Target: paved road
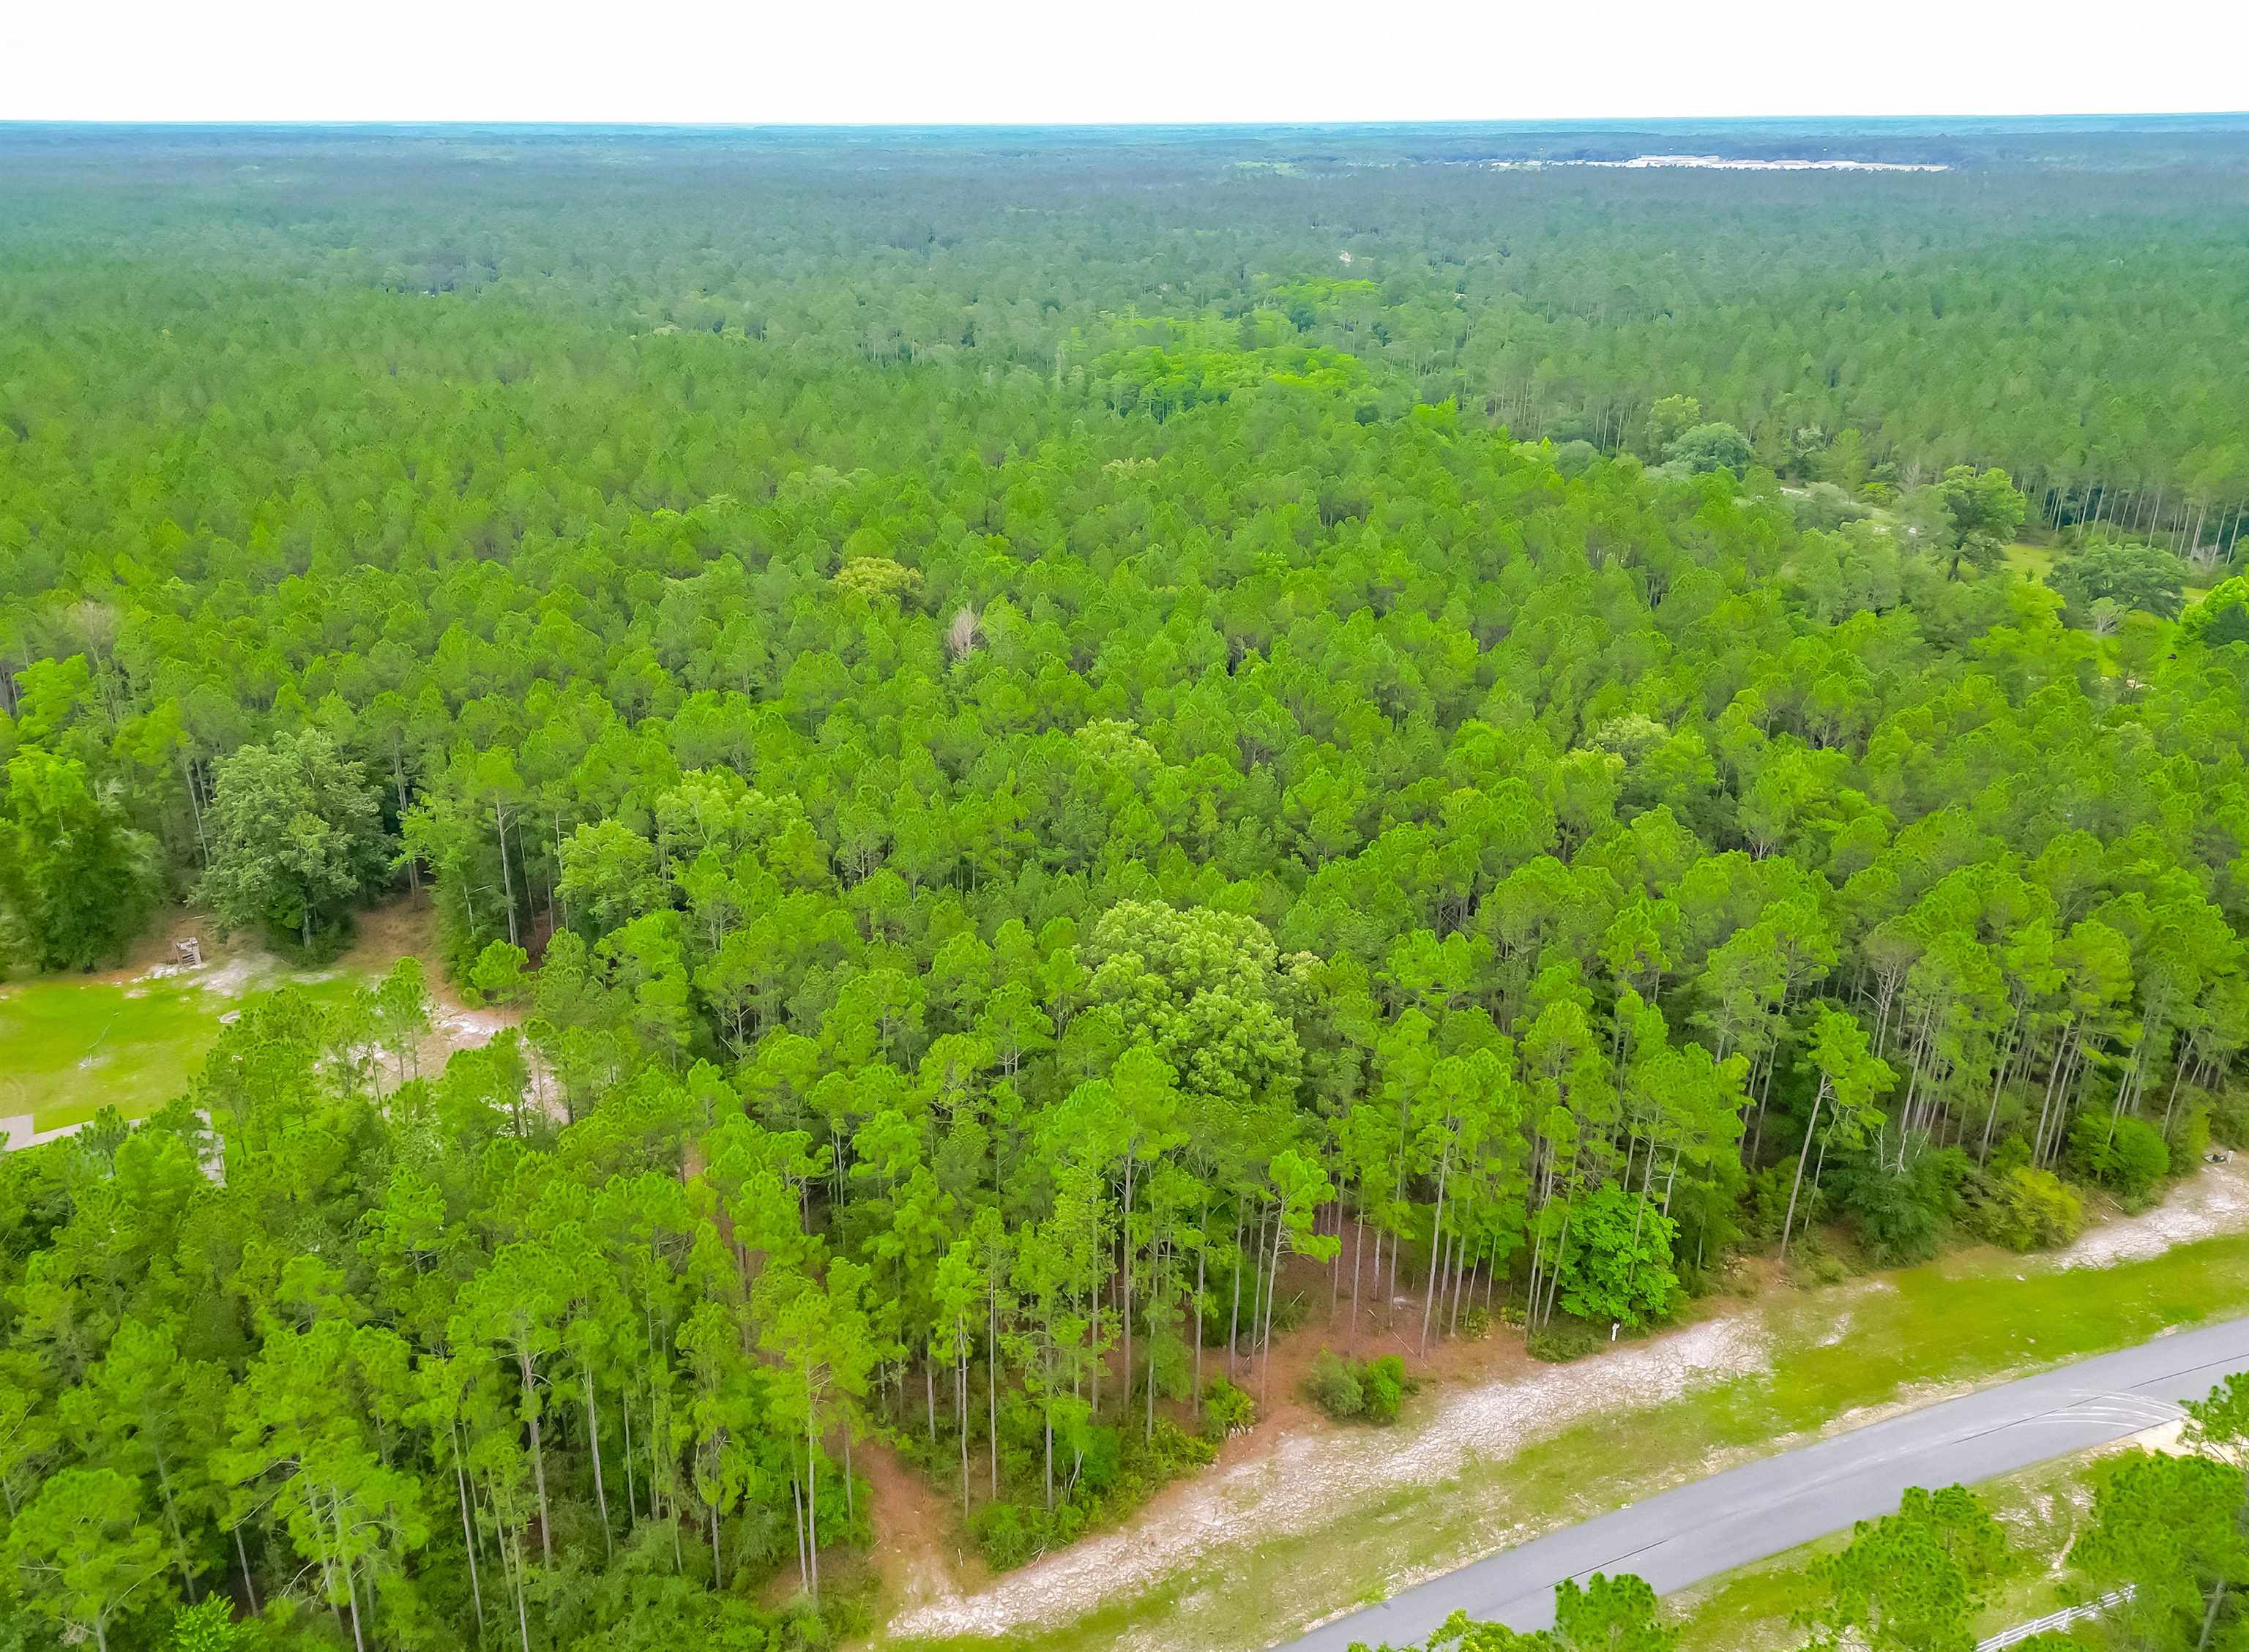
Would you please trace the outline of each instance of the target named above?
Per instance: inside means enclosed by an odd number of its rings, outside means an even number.
[[[1456,1608],[1526,1631],[1550,1626],[1554,1584],[1597,1571],[1636,1573],[1663,1594],[1893,1510],[1906,1487],[1977,1482],[2123,1437],[2177,1417],[2175,1401],[2199,1397],[2228,1374],[2249,1368],[2249,1318],[2177,1333],[1923,1409],[1665,1491],[1618,1511],[1484,1559],[1319,1628],[1290,1645],[1289,1652],[1340,1652],[1354,1642],[1418,1645]]]

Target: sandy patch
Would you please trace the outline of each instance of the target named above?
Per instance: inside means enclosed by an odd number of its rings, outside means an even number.
[[[447,1051],[477,1048],[485,1045],[506,1027],[516,1024],[519,1018],[513,1010],[489,1007],[473,1010],[461,1009],[441,1013],[434,1019],[432,1037]]]
[[[2162,1205],[2136,1215],[2118,1217],[2087,1231],[2055,1259],[2064,1268],[2105,1266],[2158,1255],[2174,1246],[2249,1227],[2249,1172],[2239,1158],[2220,1164],[2208,1166],[2172,1189]]]
[[[256,957],[245,952],[236,955],[222,963],[207,964],[197,970],[173,970],[204,991],[230,997],[244,996],[279,969],[278,960]]]

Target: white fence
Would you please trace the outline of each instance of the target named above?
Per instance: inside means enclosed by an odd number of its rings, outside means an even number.
[[[2073,1623],[2096,1615],[2133,1597],[2134,1587],[2128,1586],[2085,1604],[2063,1609],[2031,1621],[2017,1625],[1978,1643],[1977,1652],[2001,1652],[2038,1634],[2066,1628]]]

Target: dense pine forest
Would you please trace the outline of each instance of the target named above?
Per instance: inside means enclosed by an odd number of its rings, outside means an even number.
[[[2140,1204],[2249,1124],[2236,1084],[2249,1025],[2249,583],[2229,577],[2249,497],[2249,138],[2190,127],[2093,132],[839,134],[0,132],[0,956],[17,976],[107,967],[176,902],[317,963],[377,901],[434,901],[448,977],[521,1025],[437,1071],[416,1062],[431,983],[411,961],[340,1009],[288,993],[243,1013],[175,1103],[0,1161],[1,1645],[587,1649],[822,1648],[866,1628],[871,1448],[900,1453],[1002,1569],[1118,1518],[1272,1404],[1275,1340],[1321,1318],[1357,1403],[1395,1409],[1401,1374],[1359,1347],[1377,1325],[1420,1347],[1503,1325],[1554,1357],[1674,1320],[1742,1255],[1923,1259],[1958,1237],[2031,1249],[2074,1236],[2091,1200]],[[1741,156],[1882,159],[1943,171],[1726,171],[1563,165],[1716,146]]]

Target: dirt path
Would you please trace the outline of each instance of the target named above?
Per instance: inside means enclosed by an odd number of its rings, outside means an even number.
[[[1764,1314],[1770,1298],[1762,1292],[1698,1324],[1569,1366],[1544,1368],[1526,1360],[1512,1335],[1487,1345],[1446,1345],[1466,1384],[1416,1421],[1382,1433],[1331,1427],[1301,1405],[1293,1374],[1334,1335],[1315,1320],[1276,1354],[1274,1415],[1234,1445],[1215,1469],[1162,1494],[1119,1530],[1091,1538],[984,1585],[966,1580],[904,1595],[886,1630],[892,1635],[1002,1635],[1017,1628],[1069,1621],[1113,1599],[1145,1591],[1216,1550],[1315,1530],[1324,1513],[1386,1488],[1440,1482],[1457,1473],[1466,1458],[1503,1457],[1595,1413],[1663,1402],[1716,1378],[1762,1369],[1769,1360]],[[2208,1168],[2179,1186],[2162,1208],[2097,1226],[2046,1266],[2099,1266],[2156,1254],[2175,1244],[2249,1227],[2249,1171],[2233,1162]],[[1847,1326],[1854,1292],[1892,1288],[1879,1277],[1833,1292],[1837,1339]],[[925,1526],[918,1540],[927,1549],[935,1534]]]
[[[2249,1162],[2235,1156],[2218,1165],[2205,1165],[2200,1172],[2173,1188],[2163,1204],[2134,1217],[2116,1218],[2089,1230],[2055,1258],[2062,1267],[2094,1267],[2153,1256],[2175,1246],[2220,1233],[2249,1228]]]
[[[958,1511],[943,1505],[932,1488],[881,1440],[869,1440],[858,1445],[856,1466],[870,1482],[875,1557],[881,1581],[881,1597],[898,1614],[912,1614],[955,1597],[955,1579],[982,1572],[980,1565],[959,1546]]]

